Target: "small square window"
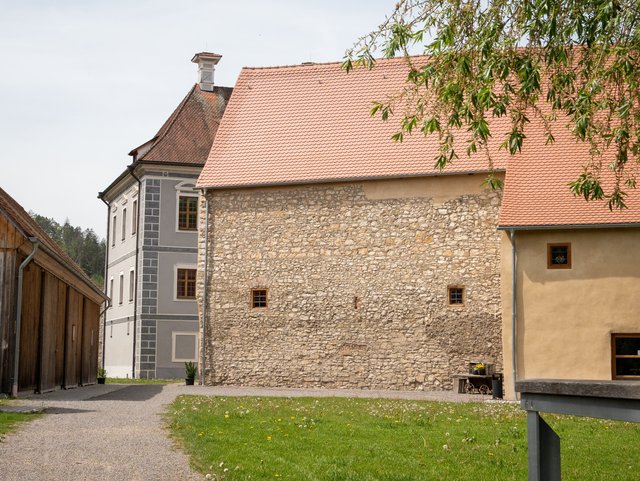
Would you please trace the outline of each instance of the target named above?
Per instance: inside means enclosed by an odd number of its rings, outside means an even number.
[[[557,244],[547,244],[547,267],[550,269],[571,269],[571,244],[567,243],[559,243]]]
[[[449,286],[448,289],[448,302],[449,306],[464,306],[465,298],[465,288],[461,286]]]
[[[264,308],[268,307],[267,296],[267,289],[252,289],[251,292],[252,308]]]

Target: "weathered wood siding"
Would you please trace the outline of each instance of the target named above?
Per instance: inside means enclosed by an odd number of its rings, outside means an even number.
[[[9,392],[11,385],[11,379],[13,372],[13,351],[15,335],[15,330],[17,275],[18,264],[16,247],[21,243],[22,238],[15,228],[4,216],[0,215],[0,392]]]
[[[67,300],[66,333],[65,348],[65,373],[64,388],[70,388],[77,387],[80,382],[79,378],[80,364],[80,340],[82,323],[83,305],[83,298],[74,288],[69,288]]]
[[[85,297],[84,304],[83,335],[82,338],[82,384],[96,383],[97,366],[98,362],[97,353],[99,325],[99,306]]]
[[[19,371],[18,382],[20,392],[28,391],[32,392],[36,391],[38,386],[37,382],[38,378],[41,310],[41,288],[43,271],[36,263],[29,263],[23,272],[23,288],[20,339]]]

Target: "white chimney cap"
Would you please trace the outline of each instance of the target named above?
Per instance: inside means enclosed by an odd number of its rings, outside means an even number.
[[[205,91],[213,91],[214,87],[214,73],[215,67],[222,57],[222,55],[208,52],[201,52],[195,54],[191,60],[194,63],[198,63],[198,74],[197,81],[201,89]]]

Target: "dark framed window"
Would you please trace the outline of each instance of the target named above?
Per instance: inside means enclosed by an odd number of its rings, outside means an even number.
[[[267,289],[251,289],[251,304],[252,308],[268,308],[268,293]]]
[[[448,286],[448,306],[464,306],[465,302],[465,288],[462,286]]]
[[[571,243],[551,243],[547,245],[547,267],[550,269],[570,269],[572,265],[571,252]]]
[[[122,274],[120,274],[119,279],[119,303],[120,305],[123,304],[124,284],[124,275]]]
[[[130,270],[129,275],[129,302],[132,302],[134,298],[135,278],[135,274],[134,270]]]
[[[179,196],[178,207],[178,230],[189,231],[193,231],[197,230],[198,197],[190,196]]]
[[[612,334],[611,340],[612,350],[612,379],[640,379],[640,333],[632,334]]]
[[[196,269],[178,268],[177,271],[177,285],[176,294],[178,299],[195,299],[196,291]]]

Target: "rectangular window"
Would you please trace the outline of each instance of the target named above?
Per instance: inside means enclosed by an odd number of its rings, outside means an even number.
[[[195,299],[196,285],[196,269],[180,268],[177,271],[177,285],[176,294],[178,299]]]
[[[123,241],[125,240],[126,232],[126,207],[122,212],[122,227],[121,240]]]
[[[640,379],[640,333],[635,334],[612,334],[612,379]]]
[[[123,304],[124,284],[124,275],[122,274],[120,274],[119,279],[119,303],[120,305]]]
[[[109,292],[110,302],[109,307],[112,307],[114,299],[114,280],[112,277],[109,282]]]
[[[134,298],[135,278],[134,270],[130,270],[129,281],[129,302],[132,302]]]
[[[131,227],[132,235],[134,235],[137,233],[138,211],[138,201],[134,199],[132,206],[132,223]]]
[[[197,230],[197,220],[198,198],[193,196],[179,196],[178,219],[178,230],[193,231]]]
[[[116,231],[116,227],[117,217],[115,214],[112,219],[112,236],[111,234],[112,240],[111,244],[113,248],[115,245]]]
[[[465,300],[465,288],[461,286],[448,286],[448,306],[464,306]]]
[[[550,269],[570,269],[572,264],[571,261],[571,243],[555,243],[553,244],[547,244],[547,267]]]
[[[197,354],[198,350],[197,341],[197,334],[188,332],[172,332],[172,362],[190,362],[197,361]]]
[[[268,295],[267,289],[251,289],[251,302],[252,308],[268,308]]]

